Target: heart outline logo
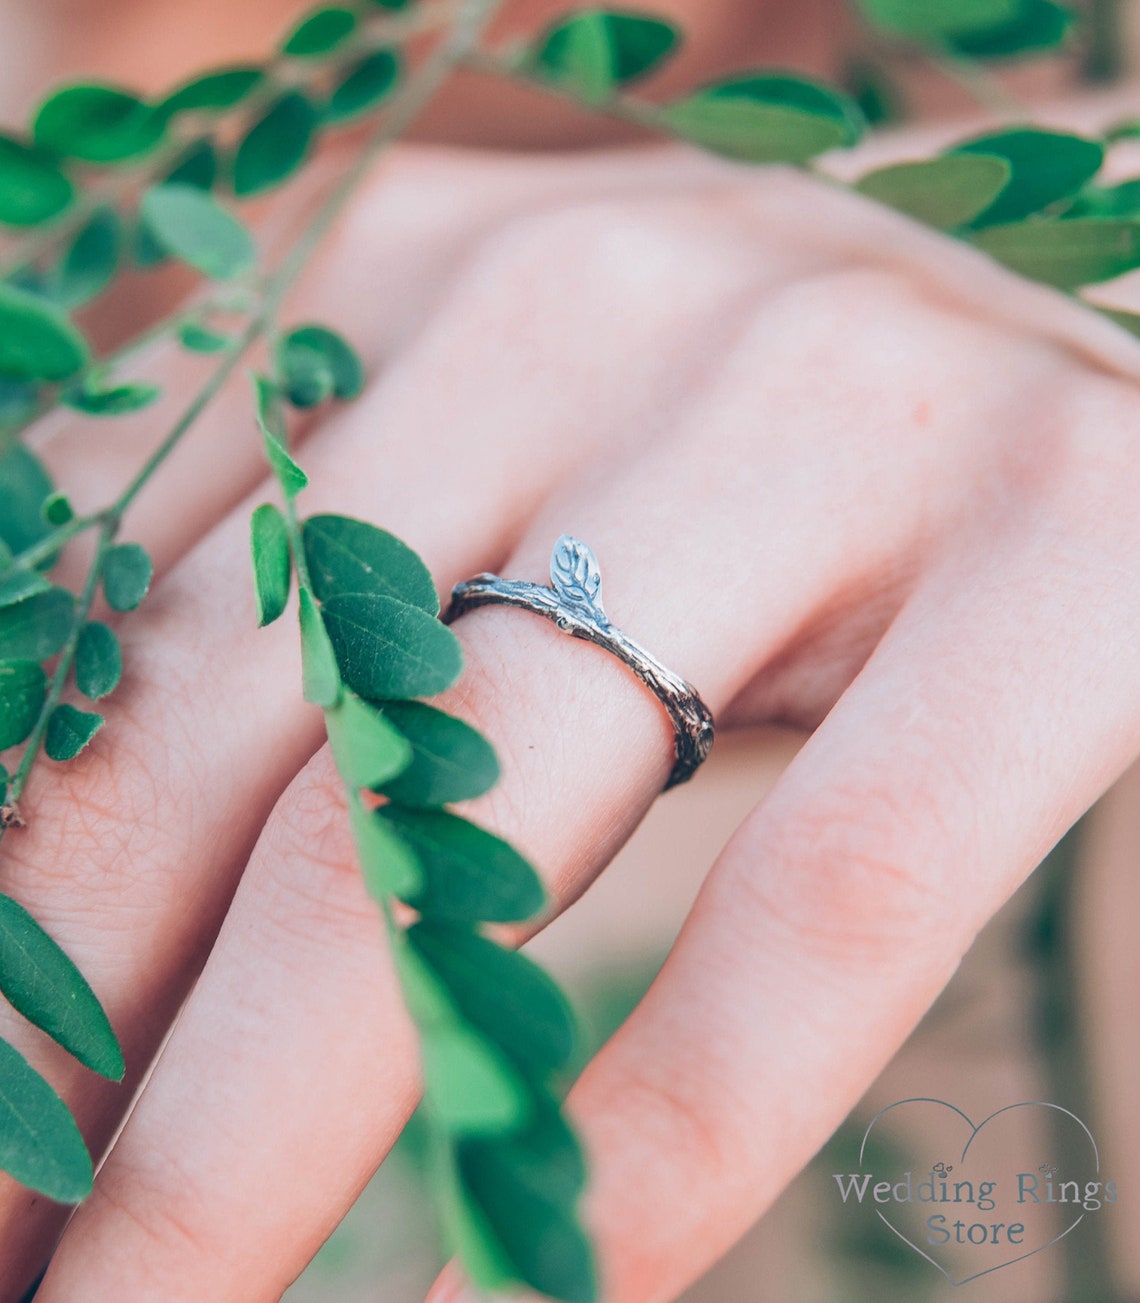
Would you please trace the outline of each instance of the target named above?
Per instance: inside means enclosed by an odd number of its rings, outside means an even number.
[[[1100,1176],[1099,1148],[1089,1128],[1078,1116],[1062,1106],[1043,1101],[1025,1101],[998,1109],[975,1125],[971,1118],[960,1109],[946,1101],[931,1097],[915,1097],[895,1102],[884,1107],[868,1123],[859,1151],[859,1166],[863,1167],[866,1145],[873,1129],[879,1120],[893,1109],[909,1104],[934,1104],[948,1109],[959,1116],[972,1130],[958,1162],[963,1163],[974,1140],[988,1123],[1005,1113],[1022,1108],[1048,1108],[1064,1114],[1078,1124],[1089,1140],[1094,1158],[1094,1175]],[[1073,1222],[1047,1242],[1017,1257],[975,1273],[956,1281],[946,1269],[905,1235],[880,1209],[876,1208],[876,1214],[888,1228],[914,1251],[938,1270],[952,1287],[958,1287],[1029,1258],[1053,1246],[1075,1229],[1084,1219],[1086,1214],[1082,1211]]]

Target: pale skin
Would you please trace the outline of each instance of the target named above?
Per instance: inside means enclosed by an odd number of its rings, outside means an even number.
[[[736,170],[669,148],[545,160],[405,150],[377,172],[296,300],[295,314],[335,321],[364,351],[372,379],[364,397],[307,430],[299,452],[313,480],[303,509],[359,515],[392,529],[423,553],[442,589],[480,569],[541,581],[553,539],[566,531],[588,540],[602,561],[610,617],[699,688],[723,727],[780,719],[816,729],[774,791],[744,822],[712,870],[668,963],[635,1013],[589,1068],[569,1100],[593,1161],[585,1214],[598,1246],[607,1303],[666,1303],[754,1222],[842,1119],[944,985],[976,932],[1060,835],[1140,753],[1138,346],[1077,307],[816,179]],[[163,576],[142,610],[122,624],[128,674],[97,745],[71,767],[43,768],[24,805],[29,827],[4,841],[5,888],[27,905],[79,963],[112,1016],[136,1085],[195,978],[199,978],[140,1101],[58,1248],[38,1300],[97,1303],[110,1298],[270,1303],[304,1267],[393,1143],[417,1099],[417,1052],[372,904],[360,883],[318,712],[302,705],[293,622],[256,632],[246,557],[248,509],[268,496],[244,383],[227,392],[135,509],[126,533],[152,549]],[[670,766],[671,735],[660,707],[619,663],[526,614],[490,609],[457,622],[468,670],[443,704],[483,727],[503,758],[502,786],[465,812],[517,843],[540,867],[557,909],[570,907],[655,800]],[[60,420],[39,436],[44,454],[85,507],[105,501],[154,439],[155,426],[137,418],[100,428]],[[103,1084],[9,1019],[3,1027],[68,1098],[95,1153],[111,1142],[132,1089]],[[3,1179],[2,1300],[16,1300],[60,1231],[59,1210]],[[199,365],[160,350],[146,368],[186,393]],[[458,1276],[447,1276],[430,1303],[457,1303]]]

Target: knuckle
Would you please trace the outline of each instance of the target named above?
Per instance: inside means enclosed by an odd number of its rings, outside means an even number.
[[[767,823],[760,838],[766,860],[761,871],[735,857],[729,862],[737,867],[731,889],[751,897],[752,910],[786,931],[794,945],[826,959],[875,966],[925,943],[932,929],[950,925],[962,911],[955,907],[954,872],[964,864],[949,865],[941,854],[925,862],[920,847],[963,845],[962,829],[939,828],[941,820],[933,802],[920,803],[857,786],[848,791],[833,787],[825,798]]]

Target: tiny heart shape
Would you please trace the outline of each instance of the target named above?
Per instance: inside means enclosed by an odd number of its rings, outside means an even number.
[[[903,1100],[882,1109],[868,1124],[859,1153],[860,1173],[834,1174],[844,1203],[869,1204],[888,1228],[957,1287],[1040,1253],[1077,1228],[1085,1217],[1116,1197],[1114,1184],[1099,1181],[1100,1156],[1091,1131],[1077,1116],[1061,1106],[1037,1101],[1008,1105],[975,1123],[964,1111],[945,1101],[928,1097]],[[905,1169],[898,1155],[901,1146],[906,1150]],[[1053,1148],[1062,1151],[1065,1158],[1054,1161]]]

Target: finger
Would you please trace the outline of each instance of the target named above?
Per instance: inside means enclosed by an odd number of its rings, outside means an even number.
[[[225,1298],[265,1272],[278,1285],[299,1270],[391,1144],[402,1118],[378,1107],[374,1063],[388,1041],[369,1009],[374,994],[344,973],[328,989],[323,1014],[312,1017],[316,1039],[298,1049],[289,1005],[273,995],[291,981],[263,959],[264,985],[251,986],[243,950],[260,927],[269,934],[257,947],[263,955],[298,927],[296,891],[260,886],[252,875],[234,909],[249,924],[226,928],[164,1056],[99,1178],[102,1193],[77,1218],[57,1258],[58,1278],[75,1299],[111,1243],[127,1243],[138,1281],[162,1280],[164,1288]],[[948,485],[963,471],[921,459],[896,483],[906,508],[888,520],[874,505],[875,489],[898,456],[889,446],[869,456],[881,415],[872,403],[853,423],[849,452],[809,505],[790,491],[780,451],[789,413],[766,412],[749,390],[747,426],[726,396],[774,342],[773,319],[763,314],[728,345],[723,399],[715,382],[672,439],[657,424],[655,453],[584,477],[535,519],[507,573],[541,578],[552,538],[565,527],[588,537],[602,556],[610,616],[697,685],[716,712],[824,606],[856,556],[892,555],[957,508]],[[458,621],[469,670],[450,704],[482,725],[499,747],[507,779],[478,810],[479,817],[515,842],[546,870],[555,899],[563,904],[579,893],[622,842],[662,785],[670,763],[671,737],[661,708],[627,670],[599,649],[569,640],[546,623],[515,612],[486,610]],[[321,1027],[338,1025],[348,1014],[363,1031],[343,1069],[332,1098],[318,1076],[326,1058]],[[267,871],[310,886],[328,876],[328,864],[298,851],[265,856]],[[728,565],[710,586],[703,557],[747,554],[758,518],[778,543],[762,564]],[[274,1208],[282,1229],[259,1238],[237,1233],[239,1205],[251,1199]],[[241,1018],[231,1019],[225,994],[236,984],[257,994],[264,1033],[254,1041]],[[757,461],[767,469],[748,471],[740,442],[755,437],[753,425],[773,433]],[[238,1080],[220,1096],[210,1081],[218,1056],[240,1065]],[[683,518],[712,543],[708,552],[678,546],[675,522]],[[965,373],[977,360],[954,335],[954,346],[934,353],[939,368],[954,356]],[[870,355],[884,351],[866,310],[860,322]],[[302,1186],[282,1180],[282,1166],[318,1173]],[[967,403],[958,415],[967,431],[978,424],[978,410]],[[971,327],[972,348],[984,353],[993,342]],[[328,1112],[352,1123],[329,1137]],[[330,980],[339,972],[335,946],[325,958]],[[810,290],[832,305],[835,283]],[[890,299],[875,311],[894,319],[900,306]],[[768,360],[775,376],[789,366],[779,353]],[[205,1101],[202,1111],[189,1114],[182,1104],[191,1097]],[[354,923],[375,944],[374,919]],[[276,964],[309,963],[283,949]],[[805,529],[804,519],[828,521],[827,529]],[[249,1177],[223,1176],[244,1163]],[[898,401],[909,409],[912,397],[904,385]],[[865,299],[863,281],[846,292]],[[292,1119],[285,1137],[275,1120]],[[783,323],[787,303],[771,309]]]
[[[1106,555],[1127,555],[1140,539],[1119,498],[1093,489],[1077,520],[1043,509],[1029,540],[987,531],[922,585],[856,683],[726,849],[701,894],[668,961],[640,1006],[586,1072],[570,1099],[594,1162],[588,1216],[599,1245],[608,1303],[660,1303],[675,1298],[746,1230],[843,1119],[946,983],[977,931],[1059,837],[1140,751],[1140,608],[1131,576],[1106,562]],[[431,1303],[468,1303],[470,1297],[444,1280]]]
[[[208,949],[245,858],[271,804],[316,745],[317,717],[298,702],[293,632],[283,627],[252,639],[232,631],[251,605],[244,575],[247,529],[244,509],[217,529],[158,590],[126,629],[126,657],[135,677],[110,704],[108,733],[119,750],[104,760],[99,749],[38,787],[28,806],[30,831],[11,847],[9,886],[77,959],[111,1013],[137,1077]],[[502,327],[521,307],[501,292],[502,248],[457,292],[446,327],[430,329],[381,385],[316,437],[305,458],[314,479],[308,509],[333,508],[386,522],[420,548],[431,566],[448,580],[499,560],[531,511],[578,462],[618,445],[625,429],[646,430],[665,375],[716,340],[726,285],[739,286],[737,265],[719,252],[708,262],[690,258],[690,275],[677,281],[676,315],[630,320],[610,311],[611,349],[600,335],[602,364],[565,377],[553,402],[544,369],[521,381],[515,356],[501,350]],[[105,1143],[123,1107],[124,1089],[86,1086],[81,1071],[42,1047],[36,1057],[74,1107],[96,1152]],[[608,397],[607,412],[574,439],[545,440],[536,454],[534,431],[550,421],[567,430],[600,392]],[[12,1192],[5,1214],[25,1232],[22,1251],[34,1258],[43,1235],[33,1235],[24,1196]],[[638,376],[622,365],[615,341],[619,331],[652,359]],[[385,440],[378,458],[376,431],[417,431],[417,438]],[[532,287],[520,280],[531,306],[555,313],[557,303],[534,304]],[[442,451],[450,457],[450,477],[436,484]],[[536,258],[547,233],[542,229],[524,254]],[[707,331],[685,342],[692,321],[705,321]],[[574,310],[597,311],[587,294]],[[452,375],[457,389],[438,385],[440,374]],[[620,286],[606,284],[597,293],[620,294]],[[458,329],[464,318],[480,330]],[[203,680],[202,665],[218,667]]]

